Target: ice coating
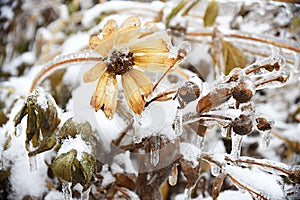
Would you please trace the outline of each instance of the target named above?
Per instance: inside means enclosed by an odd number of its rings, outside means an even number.
[[[64,182],[63,180],[62,185],[63,199],[66,200],[72,200],[72,191],[71,189],[72,183]]]

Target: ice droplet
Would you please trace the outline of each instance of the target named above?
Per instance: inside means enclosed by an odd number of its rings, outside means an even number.
[[[150,153],[150,161],[151,163],[154,167],[157,166],[157,165],[159,161],[159,156],[160,146],[160,142],[157,137],[156,137],[155,141],[151,144]]]
[[[218,176],[220,172],[220,168],[215,164],[214,163],[210,163],[211,170],[211,174],[214,176]]]
[[[242,140],[242,138],[243,136],[236,134],[232,134],[232,140],[231,138],[232,144],[232,149],[230,154],[231,158],[235,160],[239,158],[241,150]]]
[[[174,165],[174,166],[173,170],[171,174],[168,178],[168,181],[171,186],[175,186],[177,183],[178,173],[177,169],[177,165]]]
[[[31,156],[30,155],[29,160],[30,171],[33,172],[37,171],[37,165],[36,156]]]
[[[62,188],[63,196],[64,200],[72,200],[72,192],[71,187],[72,183],[66,182],[62,182]]]
[[[142,134],[141,130],[142,124],[142,115],[134,114],[134,129],[135,133],[133,137],[134,144],[135,143],[140,143],[142,140]]]
[[[174,123],[174,127],[175,135],[177,136],[181,136],[183,131],[182,122],[182,109],[177,109],[175,118]]]
[[[185,188],[184,193],[184,200],[191,200],[191,196],[192,190],[191,188]]]
[[[261,147],[263,148],[267,148],[269,146],[270,140],[271,131],[269,129],[268,131],[264,131],[262,134]]]
[[[22,128],[21,124],[18,124],[15,129],[15,134],[18,138],[20,136],[23,130],[23,126]]]
[[[88,189],[82,192],[81,193],[81,200],[89,200],[89,195],[91,188],[90,186]]]

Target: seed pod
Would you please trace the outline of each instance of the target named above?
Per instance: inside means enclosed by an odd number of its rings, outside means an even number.
[[[232,93],[233,98],[238,102],[240,103],[244,103],[249,102],[254,95],[255,91],[255,87],[254,84],[250,78],[242,77],[241,77],[236,86],[233,87],[231,91]]]
[[[252,120],[249,115],[241,114],[238,118],[234,118],[236,119],[232,122],[232,127],[234,132],[239,135],[247,135],[251,133],[253,129],[253,124]]]
[[[178,89],[177,95],[181,110],[183,108],[189,103],[197,99],[200,95],[200,89],[198,85],[190,81],[187,81],[183,86]]]

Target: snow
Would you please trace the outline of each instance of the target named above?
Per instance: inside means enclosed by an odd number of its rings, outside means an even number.
[[[3,6],[2,5],[1,10],[0,14],[1,13],[0,17],[7,18],[8,20],[12,20],[14,15],[12,8],[8,6]]]
[[[77,151],[77,159],[80,160],[81,160],[82,156],[82,153],[85,152],[89,154],[92,152],[92,147],[84,141],[81,137],[81,135],[76,135],[76,137],[75,138],[71,138],[65,139],[59,150],[58,155],[69,152],[69,151],[73,149]]]
[[[201,150],[192,144],[188,143],[181,142],[180,145],[180,152],[183,156],[184,159],[192,162],[193,163],[193,167],[196,167],[199,163],[198,159],[199,161],[201,154]]]
[[[50,191],[45,197],[44,200],[59,200],[63,199],[63,193],[55,190]]]
[[[79,32],[74,34],[67,39],[65,41],[62,46],[62,55],[65,54],[67,54],[79,51],[87,47],[89,43],[90,34],[82,32]]]
[[[124,9],[128,9],[139,10],[139,8],[151,9],[155,10],[159,10],[165,5],[161,2],[159,2],[157,1],[150,4],[137,2],[125,1],[110,1],[112,2],[107,2],[99,4],[95,6],[89,10],[85,12],[84,11],[82,22],[82,24],[86,27],[90,26],[95,18],[99,17],[102,12],[107,12],[115,10]]]
[[[100,173],[100,174],[103,178],[102,183],[103,187],[105,187],[114,182],[115,180],[114,176],[112,175],[110,171],[108,171],[108,165],[103,165],[102,170]]]
[[[230,174],[232,176],[243,184],[257,192],[261,193],[264,196],[266,196],[271,199],[284,199],[285,194],[284,193],[281,186],[279,184],[280,179],[276,176],[258,171],[250,170],[246,168],[242,168],[234,166],[227,166],[226,169],[226,173]]]

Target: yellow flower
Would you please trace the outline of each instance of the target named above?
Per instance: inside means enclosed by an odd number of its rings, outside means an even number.
[[[124,90],[124,94],[129,106],[134,113],[141,114],[145,105],[145,100],[152,92],[153,88],[153,84],[149,77],[144,74],[141,70],[160,73],[164,72],[177,61],[175,57],[170,57],[168,45],[172,42],[166,31],[157,31],[155,25],[151,23],[146,24],[142,28],[140,20],[137,16],[132,16],[127,18],[119,28],[115,20],[109,20],[104,27],[100,35],[92,35],[89,42],[92,49],[98,52],[104,59],[84,74],[84,82],[92,82],[98,79],[98,83],[91,99],[90,103],[97,112],[101,108],[109,119],[115,112],[117,103],[118,91],[118,84],[116,76],[121,74],[122,85]]]

